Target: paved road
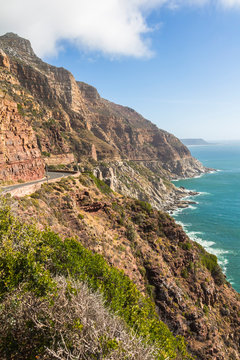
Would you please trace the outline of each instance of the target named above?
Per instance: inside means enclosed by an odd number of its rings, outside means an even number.
[[[2,189],[3,193],[7,192],[11,190],[17,189],[30,185],[34,184],[47,182],[47,178],[45,176],[45,178],[38,180],[33,181],[19,184],[7,186],[2,187]],[[60,178],[68,176],[72,175],[70,174],[72,173],[67,173],[63,172],[59,173],[60,172],[48,172],[48,180]]]

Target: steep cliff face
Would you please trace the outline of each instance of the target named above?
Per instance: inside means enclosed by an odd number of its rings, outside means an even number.
[[[39,145],[42,151],[55,155],[63,153],[73,152],[78,162],[86,159],[105,160],[130,160],[145,161],[145,166],[153,167],[152,162],[157,163],[168,176],[192,176],[205,171],[202,165],[192,157],[189,151],[176,137],[158,128],[132,109],[115,104],[101,98],[96,89],[84,83],[77,82],[71,73],[62,68],[56,68],[41,61],[34,53],[29,42],[14,34],[10,33],[0,37],[0,47],[8,56],[9,69],[11,73],[19,82],[20,86],[32,95],[31,104],[25,102],[23,96],[18,98],[18,102],[21,104],[23,113],[34,128],[39,140]],[[29,117],[30,104],[32,108],[38,109],[34,116]]]
[[[2,98],[0,92],[0,131],[1,135],[0,142],[0,180],[4,181],[9,180],[15,181],[20,180],[26,181],[31,180],[39,179],[44,177],[44,164],[39,150],[37,146],[36,138],[33,129],[25,123],[19,114],[15,102]]]
[[[19,113],[19,109],[16,102],[13,99],[10,92],[8,92],[4,86],[5,83],[9,84],[12,88],[18,87],[18,80],[13,77],[9,71],[10,69],[10,63],[5,53],[1,50],[0,55],[0,81],[1,85],[0,92],[0,132],[1,136],[0,141],[0,181],[16,181],[21,180],[25,181],[39,179],[44,177],[44,163],[41,158],[41,154],[38,148],[35,134],[33,130]]]
[[[94,134],[103,140],[118,147],[122,159],[136,161],[143,163],[148,167],[153,168],[153,164],[157,164],[157,167],[161,167],[163,172],[167,173],[171,176],[193,176],[204,171],[204,167],[195,159],[191,155],[188,149],[173,135],[163,130],[158,129],[156,125],[145,119],[133,109],[119,105],[113,103],[101,98],[96,89],[84,83],[78,82],[78,85],[86,102],[88,107],[95,116],[89,120],[89,127]]]

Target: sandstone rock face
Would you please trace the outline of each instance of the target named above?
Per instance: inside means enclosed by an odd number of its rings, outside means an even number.
[[[80,162],[86,159],[92,159],[100,161],[127,160],[144,161],[144,165],[152,168],[157,166],[168,178],[192,176],[199,174],[205,171],[204,167],[192,157],[189,151],[176,137],[158,128],[132,109],[118,105],[101,98],[96,89],[88,84],[77,82],[69,71],[46,64],[35,55],[28,40],[23,39],[11,33],[0,37],[0,48],[9,56],[9,67],[10,71],[25,92],[30,92],[32,99],[31,107],[21,94],[17,101],[22,105],[25,115],[33,108],[38,112],[35,118],[28,116],[28,120],[33,126],[38,138],[38,144],[42,151],[46,151],[54,155],[73,152],[76,159]]]
[[[33,129],[25,123],[21,116],[19,115],[16,103],[12,101],[0,97],[0,135],[1,133],[0,142],[0,180],[4,181],[9,180],[15,181],[19,180],[23,180],[25,181],[39,179],[44,177],[44,164],[39,150],[37,146],[36,138]]]
[[[0,49],[0,66],[8,69],[9,71],[10,69],[10,64],[9,60],[7,56],[4,52],[4,51]]]
[[[69,153],[67,154],[52,155],[49,157],[45,157],[45,163],[48,165],[66,165],[74,163],[75,160],[74,155],[75,154]]]

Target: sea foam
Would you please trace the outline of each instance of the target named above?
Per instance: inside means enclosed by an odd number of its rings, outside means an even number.
[[[191,231],[188,230],[188,227],[191,227],[191,224],[184,224],[180,221],[176,221],[177,224],[181,225],[183,229],[189,237],[192,240],[198,243],[208,252],[216,256],[217,256],[219,265],[220,265],[224,273],[225,274],[227,270],[228,259],[224,256],[229,253],[229,251],[218,248],[212,247],[217,244],[215,242],[204,239],[205,238],[205,234],[203,232]]]

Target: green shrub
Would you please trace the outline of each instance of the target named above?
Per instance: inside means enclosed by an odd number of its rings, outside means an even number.
[[[218,264],[216,255],[210,254],[204,251],[204,254],[201,255],[201,261],[204,266],[210,271],[213,277],[216,284],[219,285],[223,284],[226,280],[221,268]]]
[[[183,270],[182,268],[181,275],[182,277],[186,279],[187,277],[188,279],[189,274],[187,269],[185,267]]]
[[[217,257],[215,255],[206,253],[203,255],[202,256],[202,263],[210,272],[214,271],[214,270],[217,266],[218,265],[217,262]]]
[[[149,214],[152,212],[152,207],[150,203],[144,201],[136,200],[136,204],[140,206],[142,210]]]
[[[135,240],[136,234],[136,233],[132,224],[128,224],[126,227],[126,231],[125,233],[128,240],[133,241]]]
[[[192,244],[189,242],[183,242],[185,243],[180,243],[181,248],[184,250],[190,250],[192,248]]]
[[[40,199],[40,193],[38,192],[36,192],[30,195],[30,197],[34,199]]]
[[[43,126],[46,128],[52,128],[50,127],[56,126],[56,122],[55,119],[51,118],[49,119],[43,123]]]
[[[23,116],[24,114],[24,110],[21,104],[19,102],[17,105],[18,113]]]
[[[136,334],[143,337],[147,342],[154,343],[158,350],[158,354],[154,359],[189,359],[183,337],[174,337],[166,325],[158,319],[154,304],[150,299],[143,296],[129,278],[122,272],[113,267],[109,266],[102,256],[92,253],[86,249],[75,239],[67,239],[63,242],[59,236],[50,230],[40,231],[33,225],[26,225],[12,216],[7,206],[2,206],[0,212],[0,299],[4,299],[8,293],[21,286],[25,291],[33,293],[36,297],[51,299],[56,295],[57,291],[55,276],[71,277],[84,282],[93,290],[101,292],[105,302],[113,312],[117,313]]]
[[[99,293],[91,292],[85,284],[79,281],[75,281],[71,278],[57,277],[55,281],[57,286],[57,293],[51,298],[39,298],[29,292],[24,292],[19,289],[8,295],[2,304],[0,315],[0,353],[1,359],[23,360],[44,359],[60,359],[64,360],[71,359],[102,359],[107,358],[112,360],[127,359],[152,360],[156,352],[154,347],[144,343],[142,338],[135,337],[118,316],[114,316],[106,307],[102,298]]]
[[[207,316],[209,312],[209,309],[207,305],[205,303],[203,307],[203,311]]]
[[[89,177],[93,180],[98,189],[104,194],[109,195],[109,194],[113,192],[112,191],[110,187],[103,181],[94,176],[92,173],[89,173]]]
[[[43,151],[41,152],[42,156],[46,157],[50,157],[51,155],[49,152]]]

